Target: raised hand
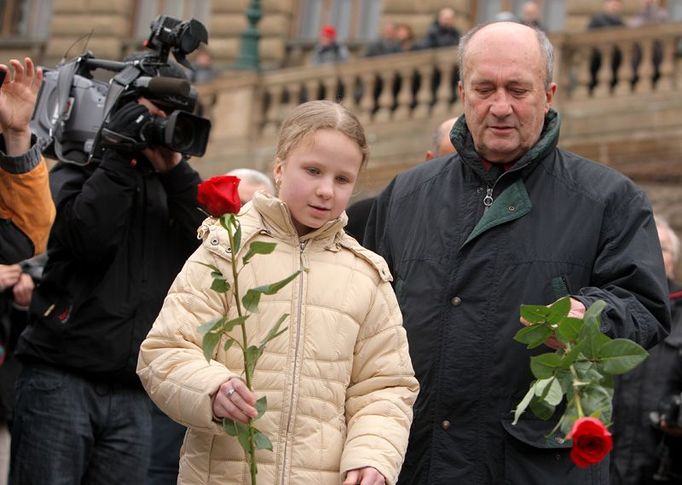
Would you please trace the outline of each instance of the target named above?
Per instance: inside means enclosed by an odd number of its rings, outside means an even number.
[[[8,155],[19,155],[30,149],[30,131],[29,124],[35,105],[39,89],[43,79],[43,72],[40,67],[36,68],[32,60],[26,56],[23,64],[17,59],[11,59],[8,66],[0,63],[0,69],[4,74],[4,80],[0,89],[0,128],[4,136]]]

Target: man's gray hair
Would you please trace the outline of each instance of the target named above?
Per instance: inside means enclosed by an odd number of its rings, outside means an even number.
[[[655,215],[654,217],[657,228],[663,228],[668,231],[671,243],[671,250],[673,262],[677,264],[680,254],[680,240],[679,238],[666,219],[659,215]]]
[[[230,171],[225,174],[235,176],[248,183],[254,185],[260,185],[268,188],[271,193],[275,193],[275,189],[272,180],[265,174],[257,170],[249,168],[238,168]]]
[[[537,40],[545,59],[545,81],[544,85],[547,92],[550,88],[553,78],[554,50],[552,45],[546,34],[541,30],[537,28],[529,27],[535,31]],[[477,25],[464,34],[459,41],[458,54],[458,64],[460,81],[464,79],[464,61],[469,42],[474,35],[485,27],[494,23],[499,23],[498,21],[494,21]]]

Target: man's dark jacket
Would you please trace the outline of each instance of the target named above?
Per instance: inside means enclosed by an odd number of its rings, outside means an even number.
[[[555,111],[549,111],[540,140],[505,173],[498,165],[485,172],[463,117],[456,122],[450,137],[459,154],[436,159],[396,177],[378,198],[369,219],[364,244],[385,257],[392,270],[420,390],[406,458],[400,477],[400,485],[503,484],[575,485],[608,483],[608,460],[582,471],[569,460],[569,443],[550,433],[555,422],[540,421],[528,411],[514,427],[511,412],[527,391],[532,378],[529,367],[529,356],[549,351],[542,347],[530,351],[512,338],[519,329],[520,304],[548,304],[571,293],[588,306],[599,298],[609,304],[602,316],[602,329],[612,336],[630,338],[649,348],[666,335],[670,322],[661,253],[651,209],[645,195],[625,177],[611,169],[556,148],[560,121]]]
[[[165,174],[157,174],[144,158],[134,167],[123,157],[109,150],[101,162],[81,167],[71,164],[58,164],[51,174],[51,187],[58,213],[48,242],[48,260],[41,283],[32,297],[29,325],[20,338],[16,355],[24,361],[46,364],[92,377],[139,385],[135,372],[139,346],[156,318],[168,289],[183,264],[197,246],[196,230],[203,217],[197,208],[196,197],[200,176],[184,160]]]

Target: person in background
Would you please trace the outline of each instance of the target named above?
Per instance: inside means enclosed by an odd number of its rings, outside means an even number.
[[[365,228],[375,197],[369,197],[357,201],[348,207],[346,211],[348,218],[348,222],[345,229],[347,233],[361,243],[364,238]],[[431,149],[426,151],[425,156],[425,162],[434,158],[447,155],[455,151],[449,137],[450,131],[458,117],[448,119],[441,123],[432,136],[432,145]]]
[[[425,36],[419,43],[419,48],[425,49],[454,46],[459,42],[460,33],[455,26],[455,21],[456,15],[454,9],[446,7],[440,10],[436,18],[428,30]]]
[[[216,77],[218,73],[214,65],[212,53],[206,47],[200,47],[197,51],[194,57],[194,61],[192,62],[191,79],[193,83],[200,84],[204,84],[210,82]]]
[[[398,43],[400,52],[408,52],[417,49],[417,47],[415,44],[415,36],[412,28],[409,24],[405,23],[398,23],[396,29],[396,36]]]
[[[396,53],[401,51],[397,38],[397,26],[395,22],[391,21],[386,21],[383,25],[381,36],[381,38],[369,44],[365,52],[365,57],[372,57]]]
[[[318,40],[311,57],[311,63],[314,65],[345,62],[349,56],[348,49],[337,41],[337,33],[335,27],[331,25],[324,25],[320,30]]]
[[[432,136],[432,148],[425,153],[425,160],[431,160],[431,159],[443,156],[448,155],[456,151],[455,148],[450,140],[450,132],[458,118],[457,116],[446,120],[442,122]]]
[[[663,471],[671,472],[670,467],[674,464],[678,475],[682,469],[681,457],[682,439],[665,432],[658,418],[652,421],[652,415],[659,417],[659,410],[664,402],[674,396],[679,396],[679,383],[673,384],[682,364],[682,288],[675,280],[675,266],[680,256],[680,240],[665,219],[657,216],[656,222],[670,295],[672,321],[670,335],[649,351],[650,355],[643,363],[632,371],[619,377],[615,388],[613,426],[612,430],[614,446],[611,457],[611,485],[653,485],[663,483],[674,485],[682,484],[682,476],[675,477],[669,476],[664,480]],[[671,459],[670,450],[676,450],[677,456]],[[660,467],[667,460],[667,465]]]
[[[163,117],[167,113],[146,98],[137,98],[129,93],[117,104],[103,126],[101,143],[94,160],[84,166],[59,161],[49,175],[57,212],[48,243],[48,258],[41,282],[32,294],[27,327],[19,337],[15,354],[23,366],[17,382],[17,395],[12,433],[11,476],[12,485],[64,483],[85,485],[144,484],[153,445],[150,402],[135,373],[138,349],[159,311],[173,278],[197,246],[196,229],[203,219],[196,200],[200,177],[183,156],[163,146],[144,144],[141,130],[154,116]],[[185,78],[184,70],[176,63],[161,67],[149,66],[146,74]],[[36,98],[15,99],[15,109],[32,113]],[[120,141],[126,139],[134,140],[129,145]]]
[[[612,337],[629,338],[648,348],[663,338],[670,327],[664,269],[651,207],[643,191],[618,171],[558,148],[561,117],[551,108],[557,87],[552,80],[554,50],[544,32],[513,22],[496,22],[475,27],[462,38],[458,49],[461,74],[459,90],[463,111],[449,135],[457,152],[420,165],[397,176],[377,198],[367,223],[364,244],[385,258],[394,276],[394,286],[404,320],[416,374],[421,387],[405,461],[398,484],[444,484],[607,485],[608,460],[581,470],[570,459],[571,442],[552,432],[561,413],[546,422],[525,412],[514,426],[512,410],[526,393],[532,379],[529,358],[548,349],[529,350],[513,338],[519,329],[521,304],[547,305],[569,295],[573,315],[579,318],[598,299],[607,304],[601,315],[602,329]]]
[[[531,1],[524,2],[521,8],[521,13],[520,22],[525,25],[542,30],[545,30],[542,24],[542,14],[540,5],[536,1],[530,0]]]
[[[35,286],[40,280],[47,255],[43,253],[30,259],[14,265],[0,265],[0,344],[2,348],[2,355],[0,365],[0,485],[8,484],[9,473],[11,432],[14,414],[16,381],[21,369],[21,365],[14,355],[14,351],[18,337],[26,326],[28,316],[27,312]]]
[[[587,27],[588,30],[595,30],[607,28],[611,28],[626,27],[622,17],[623,4],[621,0],[603,0],[603,9],[592,16]],[[590,69],[591,78],[589,86],[590,92],[598,85],[598,73],[602,65],[603,52],[596,48],[591,52]],[[611,78],[609,82],[611,90],[615,87],[618,82],[617,74],[622,60],[622,51],[615,45],[611,52]]]
[[[238,177],[240,181],[238,188],[239,195],[242,205],[250,201],[256,192],[260,192],[271,195],[275,195],[275,188],[270,178],[263,173],[257,170],[249,168],[239,168],[228,171],[226,174]]]
[[[11,59],[8,66],[0,63],[0,130],[3,134],[0,138],[0,264],[11,265],[45,251],[49,232],[55,216],[55,210],[50,191],[47,166],[40,152],[42,144],[32,137],[28,124],[32,115],[32,111],[43,77],[43,69],[35,67],[31,59],[26,57],[23,64],[17,59]]]
[[[659,4],[659,0],[641,0],[642,7],[640,11],[631,21],[629,25],[635,28],[650,25],[660,24],[669,21],[669,15],[667,10]],[[654,40],[652,53],[653,73],[652,82],[655,84],[660,77],[660,66],[663,60],[663,46],[659,40]],[[638,73],[642,58],[642,46],[639,44],[635,44],[632,58],[633,76],[632,84],[635,85],[639,80],[639,75]]]
[[[274,175],[278,192],[277,198],[258,192],[240,213],[241,240],[277,244],[270,255],[249,260],[249,271],[241,271],[240,288],[253,288],[282,279],[299,270],[299,276],[275,295],[262,297],[257,313],[252,313],[245,328],[251,342],[264,336],[284,311],[290,314],[287,333],[267,343],[254,374],[252,393],[242,380],[244,357],[237,344],[229,348],[218,345],[210,363],[205,359],[199,325],[212,317],[238,315],[232,296],[210,291],[212,276],[205,264],[215,265],[233,284],[231,258],[239,260],[249,247],[245,244],[232,256],[228,234],[215,218],[206,219],[200,231],[204,242],[187,262],[171,289],[157,320],[141,347],[137,374],[155,402],[174,419],[188,427],[178,483],[250,484],[246,455],[236,439],[223,431],[222,417],[243,423],[256,416],[255,401],[265,394],[269,408],[256,424],[272,440],[274,450],[258,453],[258,482],[265,484],[379,485],[395,483],[407,444],[412,405],[418,390],[412,370],[400,313],[383,260],[361,246],[343,231],[346,219],[344,211],[369,153],[362,125],[348,109],[329,101],[312,101],[297,106],[283,122],[275,156]]]

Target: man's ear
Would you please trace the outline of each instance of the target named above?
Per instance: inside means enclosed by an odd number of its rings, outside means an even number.
[[[431,150],[427,150],[425,154],[425,161],[431,160],[434,158],[434,154]]]

